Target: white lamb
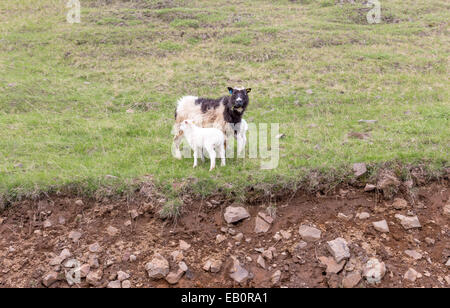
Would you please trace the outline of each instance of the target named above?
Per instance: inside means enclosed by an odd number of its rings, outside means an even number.
[[[225,145],[224,147],[225,138],[224,134],[219,129],[215,128],[202,128],[195,125],[192,120],[184,120],[180,125],[180,130],[182,130],[185,136],[187,141],[194,152],[194,169],[197,165],[197,160],[199,153],[203,161],[203,147],[208,152],[210,159],[210,171],[214,169],[215,165],[216,154],[215,150],[217,149],[218,155],[221,159],[221,165],[225,167]]]

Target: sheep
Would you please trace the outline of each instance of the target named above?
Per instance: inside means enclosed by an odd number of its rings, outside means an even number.
[[[223,133],[219,129],[213,128],[202,128],[195,125],[192,120],[184,120],[180,125],[180,129],[184,134],[190,146],[194,152],[194,163],[193,168],[197,167],[197,160],[199,153],[203,161],[203,149],[206,149],[209,155],[210,159],[210,167],[209,171],[212,171],[215,167],[215,163],[216,155],[215,148],[218,152],[218,155],[221,159],[221,166],[225,166],[225,137]]]
[[[176,158],[181,159],[180,145],[183,136],[183,132],[179,127],[184,120],[191,119],[193,123],[201,127],[213,127],[222,131],[225,136],[229,136],[233,133],[237,136],[236,128],[240,122],[249,102],[248,94],[252,88],[237,88],[227,87],[230,95],[215,99],[201,98],[194,96],[185,96],[178,100],[175,115],[175,123],[174,127],[175,135],[174,140],[175,150],[174,154]],[[225,144],[226,147],[226,139]]]

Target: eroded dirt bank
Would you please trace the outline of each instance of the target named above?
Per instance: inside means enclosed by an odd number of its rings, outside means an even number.
[[[25,201],[12,205],[0,215],[0,287],[69,287],[64,274],[70,270],[67,260],[77,260],[81,266],[81,282],[71,287],[235,287],[239,286],[262,287],[450,287],[449,269],[450,239],[449,220],[450,192],[448,180],[414,189],[414,195],[398,193],[390,200],[385,200],[375,191],[366,192],[362,189],[340,188],[331,196],[311,195],[299,193],[277,204],[276,210],[267,204],[247,206],[240,204],[230,204],[213,200],[193,202],[176,222],[160,220],[156,204],[143,197],[131,201],[99,202],[57,196],[38,201]],[[230,224],[223,217],[229,206],[245,208],[251,216]],[[244,211],[234,215],[225,215],[229,219],[239,219]],[[380,283],[369,283],[371,277]]]

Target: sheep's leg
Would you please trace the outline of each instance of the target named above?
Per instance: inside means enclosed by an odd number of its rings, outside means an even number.
[[[215,163],[216,155],[214,148],[214,146],[211,146],[207,148],[208,154],[209,152],[210,162],[210,170],[208,171],[212,171],[215,167]]]
[[[226,165],[225,152],[225,148],[223,142],[219,147],[219,156],[221,159],[221,166],[225,166]]]
[[[179,150],[183,135],[183,131],[179,130],[178,131],[173,140],[173,141],[175,145],[175,152],[174,154],[176,159],[181,159],[182,157],[180,149]]]
[[[197,167],[197,162],[198,152],[198,148],[194,148],[194,154],[193,152],[194,158],[194,163],[193,168]]]
[[[240,155],[243,149],[243,142],[242,138],[243,139],[241,135],[237,135],[236,137],[237,141],[237,151],[238,155]]]
[[[200,157],[203,163],[204,161],[205,163],[205,156],[204,158],[203,148],[200,148]]]

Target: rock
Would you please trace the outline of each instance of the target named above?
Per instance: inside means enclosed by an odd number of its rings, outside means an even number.
[[[50,273],[45,274],[42,280],[42,282],[45,287],[49,287],[58,280],[58,273],[54,271],[48,272]]]
[[[422,259],[423,255],[417,251],[415,250],[404,250],[405,254],[412,258],[416,260],[418,260]]]
[[[233,264],[230,270],[230,277],[236,282],[240,284],[244,284],[246,282],[249,277],[249,273],[245,268],[241,266],[240,262],[235,258],[233,258]]]
[[[117,279],[121,282],[130,278],[130,275],[127,273],[123,271],[118,271],[117,274]]]
[[[396,218],[401,221],[400,222],[401,224],[406,230],[414,228],[421,228],[421,225],[419,221],[417,216],[409,217],[400,214],[396,214],[395,217]]]
[[[375,190],[376,188],[376,186],[372,184],[366,184],[364,188],[365,193],[366,192],[369,192]]]
[[[281,272],[280,270],[276,270],[274,273],[273,275],[272,273],[271,280],[272,286],[275,286],[279,284],[281,279]]]
[[[129,258],[129,261],[132,262],[136,261],[137,259],[137,257],[135,255],[131,254]]]
[[[83,264],[80,268],[80,277],[82,278],[86,278],[90,271],[90,265],[88,264]]]
[[[259,216],[258,215],[255,219],[255,227],[254,232],[257,233],[264,233],[268,231],[270,228],[272,226],[263,219]]]
[[[306,242],[302,240],[301,240],[296,244],[295,244],[293,248],[295,252],[297,250],[302,250],[306,248],[307,246],[307,242]]]
[[[239,233],[233,237],[235,240],[239,242],[242,241],[243,237],[244,237],[243,233]]]
[[[429,246],[431,246],[435,244],[435,240],[431,238],[427,237],[426,236],[425,241]]]
[[[355,163],[354,162],[353,167],[354,176],[358,178],[359,177],[363,175],[367,172],[366,164],[364,163]]]
[[[370,217],[370,214],[366,212],[361,212],[357,217],[362,220],[366,219]]]
[[[192,246],[183,240],[180,240],[179,243],[179,248],[183,251],[187,250]]]
[[[139,214],[137,210],[136,209],[132,209],[130,212],[130,215],[133,220],[135,220],[138,216],[139,218]]]
[[[273,258],[273,254],[272,250],[266,250],[262,252],[262,256],[266,259],[268,260],[272,260]]]
[[[406,209],[408,206],[408,205],[407,201],[401,198],[395,198],[393,203],[392,204],[393,207],[398,210]]]
[[[222,261],[220,260],[212,260],[211,263],[210,267],[210,271],[213,273],[216,273],[220,271],[222,266]]]
[[[126,280],[122,282],[122,288],[126,289],[131,288],[131,282],[128,280]]]
[[[445,264],[447,267],[450,267],[450,257]]]
[[[109,288],[116,289],[121,288],[121,282],[118,280],[114,280],[116,281],[110,281],[107,286],[107,288]]]
[[[70,232],[68,236],[74,243],[78,242],[82,235],[79,231],[76,231],[74,230]]]
[[[218,234],[216,237],[216,244],[219,244],[226,240],[226,236],[221,234]]]
[[[106,232],[109,234],[107,235],[113,236],[117,235],[120,231],[120,230],[112,226],[108,226],[110,227],[107,227]]]
[[[97,242],[92,244],[89,247],[89,251],[93,253],[97,253],[102,251],[102,250],[99,244]]]
[[[384,262],[380,262],[379,260],[375,258],[371,258],[365,265],[363,271],[363,275],[366,279],[368,283],[373,284],[379,283],[384,276],[386,272],[386,268]]]
[[[76,200],[75,203],[75,205],[79,206],[83,206],[84,204],[82,200]]]
[[[101,269],[94,271],[90,271],[86,277],[86,282],[91,285],[96,286],[98,286],[99,285],[103,275],[103,273]]]
[[[260,217],[265,221],[270,224],[272,224],[274,220],[271,216],[263,212],[259,212],[258,215]]]
[[[182,252],[178,250],[171,252],[171,254],[172,260],[177,263],[183,260],[184,258],[184,256]]]
[[[372,223],[374,228],[378,231],[383,233],[387,233],[389,232],[389,228],[387,223],[386,220],[382,220],[380,221],[374,222]]]
[[[444,206],[443,211],[444,216],[448,217],[449,219],[450,217],[450,203],[448,203]]]
[[[228,223],[234,223],[246,218],[250,217],[250,215],[247,210],[243,207],[238,207],[228,206],[225,211],[224,216],[225,221]]]
[[[260,265],[264,270],[266,267],[264,258],[260,255],[259,255],[257,260],[257,264]]]
[[[52,227],[52,222],[48,219],[44,221],[43,224],[43,228],[47,229],[48,228]]]
[[[321,232],[319,229],[305,225],[303,225],[299,227],[299,233],[303,240],[308,241],[316,241],[320,239],[321,237]]]
[[[343,268],[346,262],[346,260],[343,260],[339,263],[336,262],[333,258],[324,256],[320,256],[319,259],[322,264],[326,266],[326,270],[327,274],[336,274],[340,272]]]
[[[88,260],[88,261],[90,268],[99,268],[100,264],[99,263],[98,257],[95,255],[91,255]]]
[[[127,226],[131,226],[132,223],[131,220],[127,220],[124,222],[124,226],[129,227]]]
[[[158,253],[156,253],[151,261],[146,264],[145,268],[150,278],[155,280],[165,278],[169,272],[169,263],[163,256]]]
[[[205,263],[203,267],[204,270],[206,271],[210,271],[211,266],[212,262],[212,261],[208,259]]]
[[[180,262],[184,265],[178,267],[177,271],[175,272],[171,272],[165,277],[166,281],[170,284],[175,284],[179,282],[179,281],[187,270],[187,267],[184,262]]]
[[[345,221],[350,221],[352,219],[353,215],[348,215],[348,216],[342,213],[338,213],[337,218]]]
[[[348,274],[343,278],[342,282],[342,286],[345,288],[352,288],[356,286],[357,286],[361,279],[362,278],[360,273],[358,272],[353,272]]]
[[[280,230],[280,233],[282,237],[286,240],[290,239],[291,237],[291,232],[286,231],[282,230]]]
[[[419,278],[422,276],[417,271],[410,267],[404,275],[404,279],[408,280],[412,282],[415,282],[417,278]]]
[[[377,183],[377,189],[382,190],[383,194],[386,199],[392,199],[392,197],[396,194],[401,183],[397,178],[395,175],[388,171],[385,171],[380,174],[379,179]]]
[[[350,257],[350,251],[344,238],[336,238],[335,240],[329,241],[327,243],[327,247],[329,251],[333,256],[335,258],[336,262],[340,263],[342,260],[347,259]]]

